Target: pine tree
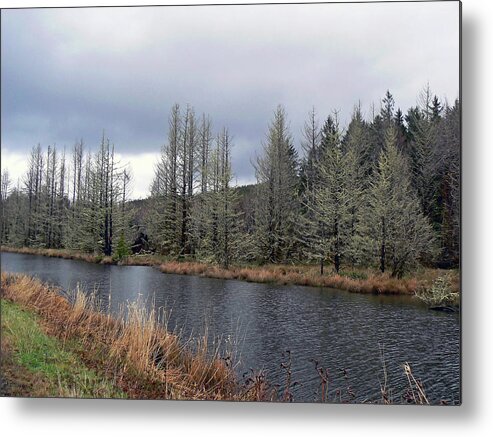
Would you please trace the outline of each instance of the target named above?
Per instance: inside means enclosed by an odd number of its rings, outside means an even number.
[[[312,190],[316,180],[316,164],[320,157],[320,153],[321,133],[316,115],[315,108],[313,108],[308,114],[308,120],[305,121],[302,133],[303,138],[301,144],[304,155],[300,168],[300,175],[302,190]]]
[[[440,128],[436,158],[439,175],[439,194],[436,199],[439,212],[439,226],[440,267],[458,267],[460,258],[460,104],[457,99],[452,107],[446,106],[444,110],[444,116],[440,124]]]
[[[342,147],[344,151],[352,150],[356,156],[358,166],[362,177],[369,176],[371,173],[372,155],[372,150],[370,144],[370,140],[369,127],[363,118],[360,105],[354,107],[351,119],[342,141]]]
[[[335,112],[334,110],[333,115],[329,115],[325,121],[322,127],[320,135],[320,150],[317,157],[316,156],[317,160],[323,159],[328,150],[335,148],[340,146],[341,136],[339,128],[338,118],[336,110]]]
[[[387,90],[385,96],[382,100],[382,104],[380,114],[383,124],[384,130],[394,126],[394,117],[395,117],[394,113],[395,101],[392,95],[389,90]]]
[[[430,224],[423,214],[421,206],[411,185],[408,163],[396,147],[397,135],[395,128],[391,127],[385,132],[385,144],[380,156],[377,169],[371,185],[365,219],[362,221],[363,231],[370,243],[370,250],[378,257],[380,272],[385,272],[389,266],[393,276],[401,277],[404,273],[415,265],[422,254],[431,251],[432,235]]]
[[[276,110],[268,131],[267,140],[263,145],[264,151],[263,156],[257,158],[255,165],[257,184],[257,192],[255,222],[255,228],[256,250],[258,259],[264,262],[286,262],[290,259],[295,249],[296,241],[294,237],[296,225],[296,216],[298,212],[297,195],[298,180],[297,175],[298,168],[297,155],[288,126],[286,113],[283,107],[279,105]]]
[[[420,115],[414,117],[411,121],[409,128],[411,132],[412,138],[410,145],[411,166],[413,185],[416,190],[424,212],[433,222],[437,222],[439,216],[439,212],[436,208],[436,197],[438,194],[438,171],[435,150],[436,152],[438,138],[440,118],[439,114],[434,114],[432,94],[430,89],[427,87],[420,93],[419,100],[420,104],[419,111]]]
[[[161,155],[155,167],[155,174],[151,189],[151,206],[147,224],[147,230],[151,239],[157,247],[160,253],[173,256],[177,256],[180,251],[179,232],[180,224],[178,182],[179,174],[178,168],[179,164],[178,159],[179,147],[183,144],[182,133],[182,119],[179,104],[174,104],[168,120],[168,140],[161,150]]]
[[[420,262],[445,267],[457,267],[460,255],[460,103],[444,104],[426,87],[419,96],[419,106],[408,110],[406,117],[397,109],[392,95],[387,91],[378,114],[373,111],[371,122],[365,122],[359,105],[355,108],[345,134],[339,127],[337,113],[330,114],[320,130],[314,108],[309,114],[302,133],[303,160],[299,169],[285,110],[279,105],[269,126],[262,156],[254,163],[257,180],[256,187],[234,187],[231,163],[231,136],[225,128],[214,138],[211,120],[205,114],[198,123],[191,105],[183,113],[177,104],[171,108],[167,141],[156,164],[150,199],[144,201],[141,217],[136,218],[129,200],[132,170],[115,159],[115,148],[104,134],[99,149],[94,153],[87,153],[82,140],[75,144],[70,159],[53,145],[44,150],[38,145],[31,149],[26,176],[14,186],[7,173],[2,171],[0,204],[2,216],[0,243],[19,246],[67,248],[120,258],[126,254],[135,229],[145,230],[157,251],[172,257],[189,257],[219,264],[226,268],[239,260],[270,262],[304,262],[311,259],[319,260],[322,274],[325,261],[330,260],[337,273],[346,265],[377,265],[381,271],[401,276]]]
[[[232,186],[233,175],[231,165],[231,150],[232,146],[230,134],[225,127],[218,136],[216,148],[208,159],[210,167],[207,171],[209,178],[207,190],[196,197],[195,202],[200,199],[199,212],[192,215],[194,227],[202,231],[198,253],[201,257],[218,263],[224,268],[228,269],[232,261],[236,260],[244,256],[245,246],[244,228],[241,215],[238,210],[238,203],[239,199],[238,192]]]
[[[340,136],[337,132],[333,132],[333,143],[324,150],[324,157],[317,163],[318,183],[314,185],[312,193],[305,197],[306,213],[304,217],[305,245],[310,257],[318,259],[320,263],[320,273],[324,274],[324,261],[328,258],[333,264],[335,270],[338,274],[345,258],[351,259],[352,243],[357,223],[360,198],[359,188],[361,177],[358,173],[358,156],[353,147],[345,153],[341,143],[334,140]]]
[[[0,189],[0,203],[1,213],[0,236],[0,244],[7,244],[8,242],[10,232],[11,212],[8,203],[8,199],[11,193],[11,181],[10,176],[8,170],[3,171],[1,172]]]

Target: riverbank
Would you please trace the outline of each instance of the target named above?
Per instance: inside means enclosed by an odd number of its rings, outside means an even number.
[[[206,336],[193,340],[187,340],[167,331],[165,326],[157,324],[156,312],[143,310],[139,301],[130,303],[114,317],[103,310],[93,295],[87,295],[78,290],[61,293],[59,289],[48,286],[31,277],[3,272],[1,276],[2,370],[1,393],[5,396],[155,399],[220,400],[245,401],[295,401],[292,389],[299,381],[291,381],[291,354],[284,358],[281,366],[286,372],[286,387],[270,385],[266,373],[252,371],[238,379],[234,364],[234,351],[220,352],[217,346],[209,347]],[[397,397],[390,395],[394,391],[384,385],[381,389],[381,398],[373,397],[364,401],[372,403],[428,403],[423,385],[413,377],[409,364],[405,363],[403,372],[410,386]],[[341,388],[335,391],[327,369],[315,362],[315,370],[320,380],[319,394],[313,401],[353,403],[358,389],[346,380]],[[329,389],[336,394],[329,396]]]
[[[74,291],[67,300],[58,291],[30,277],[2,273],[1,280],[2,302],[2,374],[5,379],[2,390],[6,395],[43,397],[47,396],[105,398],[218,400],[269,400],[263,384],[239,385],[232,366],[216,352],[211,354],[205,337],[200,339],[193,345],[168,332],[156,322],[154,312],[147,312],[134,303],[125,308],[128,318],[113,317],[100,311],[98,302],[79,291]]]
[[[200,276],[221,279],[233,279],[261,283],[271,283],[334,288],[356,293],[399,295],[408,295],[412,296],[429,292],[437,279],[445,275],[449,276],[450,288],[454,294],[453,305],[459,305],[459,274],[457,270],[421,269],[412,276],[408,276],[400,279],[391,277],[388,273],[382,274],[369,269],[345,268],[341,274],[332,273],[320,275],[318,265],[261,265],[231,266],[228,270],[216,265],[198,262],[169,260],[162,256],[153,254],[127,256],[124,261],[118,261],[112,258],[62,249],[44,249],[1,247],[2,251],[46,256],[69,259],[81,260],[92,263],[143,266],[154,266],[164,273]]]
[[[75,341],[63,344],[58,338],[46,335],[42,320],[32,311],[24,309],[19,305],[7,300],[2,300],[1,307],[1,321],[2,381],[1,392],[2,396],[50,397],[107,398],[126,398],[126,395],[113,382],[106,379],[85,365],[76,352],[82,346]]]

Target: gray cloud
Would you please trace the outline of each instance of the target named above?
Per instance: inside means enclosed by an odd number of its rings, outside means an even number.
[[[138,8],[14,10],[2,10],[2,148],[25,152],[35,143],[71,146],[77,138],[83,137],[86,143],[96,146],[104,128],[122,154],[157,152],[166,137],[168,110],[174,102],[193,105],[197,113],[208,112],[217,128],[226,125],[237,139],[232,163],[238,179],[244,181],[254,178],[250,160],[259,152],[272,111],[279,102],[286,107],[297,143],[305,115],[314,104],[322,119],[334,108],[340,110],[342,123],[347,122],[353,106],[359,99],[368,113],[371,102],[378,103],[388,87],[393,93],[399,106],[404,109],[415,104],[417,92],[428,82],[437,95],[453,100],[459,95],[458,1],[430,3],[352,4]]]

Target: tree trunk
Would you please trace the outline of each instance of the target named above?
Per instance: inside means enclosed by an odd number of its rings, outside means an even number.
[[[382,222],[383,236],[381,245],[380,262],[380,269],[383,274],[385,271],[385,256],[386,252],[385,239],[385,218],[382,218]]]

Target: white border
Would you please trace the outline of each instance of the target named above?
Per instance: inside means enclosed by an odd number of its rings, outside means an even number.
[[[88,437],[93,435],[148,436],[176,435],[219,436],[254,436],[258,434],[274,436],[344,436],[349,435],[380,436],[385,433],[396,435],[487,435],[488,429],[493,429],[492,345],[493,291],[490,282],[493,218],[492,191],[493,138],[491,124],[493,61],[491,54],[493,26],[490,3],[483,0],[463,0],[463,269],[463,405],[459,407],[387,407],[295,404],[291,405],[140,401],[113,401],[0,399],[0,434],[8,436],[15,435]],[[33,6],[54,6],[168,4],[208,3],[202,0],[142,1],[107,0],[103,1],[44,1],[0,0],[0,7]],[[217,0],[212,3],[232,3]]]

